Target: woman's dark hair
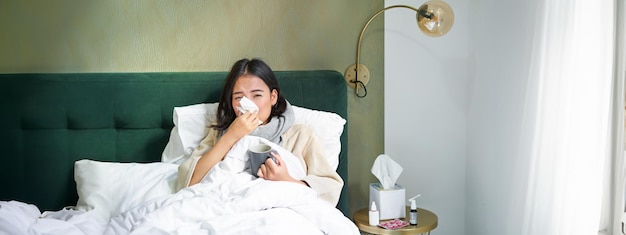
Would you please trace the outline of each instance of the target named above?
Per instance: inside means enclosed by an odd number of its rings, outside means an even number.
[[[273,105],[269,118],[281,116],[285,111],[287,107],[287,103],[282,94],[278,83],[274,73],[270,67],[266,63],[259,59],[241,59],[234,64],[228,74],[224,85],[222,89],[222,93],[220,99],[217,112],[217,124],[210,126],[216,129],[222,131],[226,130],[235,119],[236,115],[232,107],[232,98],[233,88],[237,80],[243,75],[253,75],[259,77],[269,88],[270,93],[275,89],[277,93],[277,103]]]

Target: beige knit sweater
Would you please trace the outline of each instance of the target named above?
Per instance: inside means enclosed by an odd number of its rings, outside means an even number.
[[[338,203],[339,197],[344,183],[340,176],[334,171],[327,160],[325,153],[315,133],[308,127],[304,125],[294,125],[283,134],[283,147],[294,154],[301,162],[306,172],[306,176],[302,179],[313,189],[318,193],[318,197],[334,205]],[[210,127],[208,135],[201,142],[197,148],[185,162],[178,167],[178,190],[188,187],[196,164],[200,157],[210,149],[216,143],[218,132]]]

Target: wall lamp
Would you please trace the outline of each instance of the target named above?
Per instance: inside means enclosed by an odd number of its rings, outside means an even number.
[[[356,96],[363,99],[367,94],[366,86],[370,78],[370,73],[366,66],[360,63],[361,42],[362,42],[363,35],[370,23],[380,14],[387,10],[395,8],[405,8],[410,9],[416,12],[416,16],[417,24],[421,31],[427,35],[433,37],[438,37],[444,35],[449,32],[454,22],[454,14],[452,9],[448,4],[441,0],[430,0],[421,5],[418,9],[411,6],[403,5],[394,5],[381,9],[372,16],[369,19],[361,31],[358,40],[357,46],[356,63],[348,67],[345,73],[345,79],[349,86],[353,88]],[[363,92],[358,92],[361,88]]]

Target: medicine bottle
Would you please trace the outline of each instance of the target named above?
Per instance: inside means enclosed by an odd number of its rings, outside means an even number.
[[[420,194],[419,194],[414,197],[410,198],[409,200],[411,204],[410,208],[409,223],[411,225],[417,225],[418,221],[418,216],[417,212],[416,199],[422,195]]]
[[[375,201],[372,201],[371,207],[369,211],[369,224],[372,226],[378,226],[379,224],[379,212],[377,209]]]
[[[412,200],[411,202],[410,213],[410,217],[409,224],[412,225],[417,225],[417,209],[415,200]]]

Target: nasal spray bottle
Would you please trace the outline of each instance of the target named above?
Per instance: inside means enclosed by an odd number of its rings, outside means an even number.
[[[410,210],[409,224],[412,225],[417,225],[417,220],[418,222],[417,216],[417,212],[416,199],[422,195],[420,194],[417,195],[407,200],[411,203]]]

